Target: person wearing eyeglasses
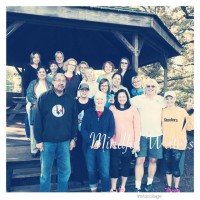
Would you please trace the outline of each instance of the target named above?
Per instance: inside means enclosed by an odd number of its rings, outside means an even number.
[[[85,79],[87,69],[89,69],[89,64],[85,61],[81,61],[78,66],[79,68],[80,73],[79,76],[81,81]]]
[[[144,87],[145,93],[141,95],[131,98],[131,102],[138,110],[140,114],[141,127],[140,150],[138,153],[138,156],[136,160],[135,173],[135,192],[141,192],[141,183],[144,173],[144,166],[145,158],[147,157],[149,158],[148,173],[147,182],[144,188],[144,192],[150,192],[153,190],[152,185],[154,176],[156,172],[157,164],[157,159],[162,159],[163,155],[162,144],[162,139],[161,116],[162,110],[166,105],[163,96],[157,95],[159,88],[157,81],[154,79],[148,78],[145,83]]]
[[[137,96],[143,94],[144,94],[144,88],[142,86],[142,78],[139,76],[133,76],[131,82],[132,80],[132,85],[133,87],[130,94],[132,98],[133,97]]]
[[[114,95],[110,93],[110,85],[108,79],[104,78],[102,78],[99,83],[99,91],[101,91],[106,94],[106,102],[105,107],[109,108],[111,104],[115,103],[114,102]]]
[[[80,77],[77,75],[75,73],[77,65],[77,61],[73,58],[72,58],[68,59],[68,60],[64,62],[63,69],[65,72],[64,74],[66,78],[66,92],[69,92],[71,96],[75,98],[77,95],[78,88],[80,83]]]
[[[51,177],[54,160],[56,157],[57,165],[58,178],[57,185],[57,192],[64,192],[68,191],[68,182],[71,174],[70,151],[74,148],[76,144],[77,130],[78,126],[77,109],[77,105],[75,100],[70,94],[65,92],[66,82],[65,74],[58,73],[54,76],[54,80],[52,82],[52,88],[48,91],[42,94],[39,98],[37,103],[35,120],[36,122],[34,128],[34,133],[37,144],[36,146],[40,151],[41,168],[40,181],[40,192],[51,192]]]
[[[130,62],[128,58],[124,57],[122,58],[121,58],[118,70],[117,72],[121,74],[122,78],[122,82],[121,84],[128,89],[129,93],[131,93],[132,86],[132,82],[131,81],[132,77],[137,75],[130,64]]]

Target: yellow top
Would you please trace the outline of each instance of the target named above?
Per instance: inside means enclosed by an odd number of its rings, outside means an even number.
[[[175,107],[175,108],[171,110],[168,108],[164,108],[162,111],[162,124],[163,140],[162,145],[166,148],[171,148],[181,150],[186,150],[187,140],[186,130],[187,130],[190,128],[188,127],[189,125],[191,130],[191,124],[193,124],[193,118],[188,115],[185,109],[179,107]]]

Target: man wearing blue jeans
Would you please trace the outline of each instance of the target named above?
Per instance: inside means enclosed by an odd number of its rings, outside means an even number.
[[[41,153],[41,164],[40,187],[40,192],[50,192],[51,188],[51,173],[53,165],[54,160],[56,157],[57,163],[58,178],[57,191],[60,192],[66,192],[68,189],[68,182],[71,172],[70,155],[70,151],[75,147],[75,143],[77,132],[78,121],[77,114],[77,109],[75,100],[71,96],[71,95],[65,92],[66,80],[65,76],[61,73],[57,73],[54,78],[52,84],[53,84],[52,89],[42,94],[38,99],[36,113],[34,131],[34,135],[37,143],[37,147]]]
[[[83,139],[83,149],[85,156],[88,174],[89,181],[89,185],[92,192],[96,192],[98,185],[97,173],[97,169],[99,169],[99,173],[101,181],[101,192],[110,192],[110,176],[109,172],[110,168],[110,140],[114,134],[115,128],[114,117],[112,113],[108,108],[104,107],[106,102],[106,94],[100,91],[95,94],[94,98],[95,106],[87,110],[84,115],[81,127],[81,132]]]

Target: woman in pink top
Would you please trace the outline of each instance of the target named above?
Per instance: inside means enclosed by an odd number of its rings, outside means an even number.
[[[140,149],[140,118],[139,113],[135,107],[130,105],[129,97],[127,91],[121,88],[115,95],[115,105],[110,107],[110,109],[113,113],[115,121],[115,133],[111,140],[111,155],[110,165],[111,187],[111,192],[117,191],[116,188],[117,182],[119,175],[119,166],[121,162],[121,180],[122,178],[120,189],[119,187],[119,192],[125,192],[125,187],[129,173],[130,163],[131,157],[133,151],[138,152]]]

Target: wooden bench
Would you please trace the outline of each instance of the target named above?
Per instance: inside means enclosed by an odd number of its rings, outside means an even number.
[[[26,107],[25,109],[26,103],[26,98],[24,97],[12,97],[12,101],[14,105],[15,103],[15,107],[12,109],[7,109],[7,114],[8,116],[7,121],[12,121],[18,113],[19,114],[25,114],[26,112]]]

